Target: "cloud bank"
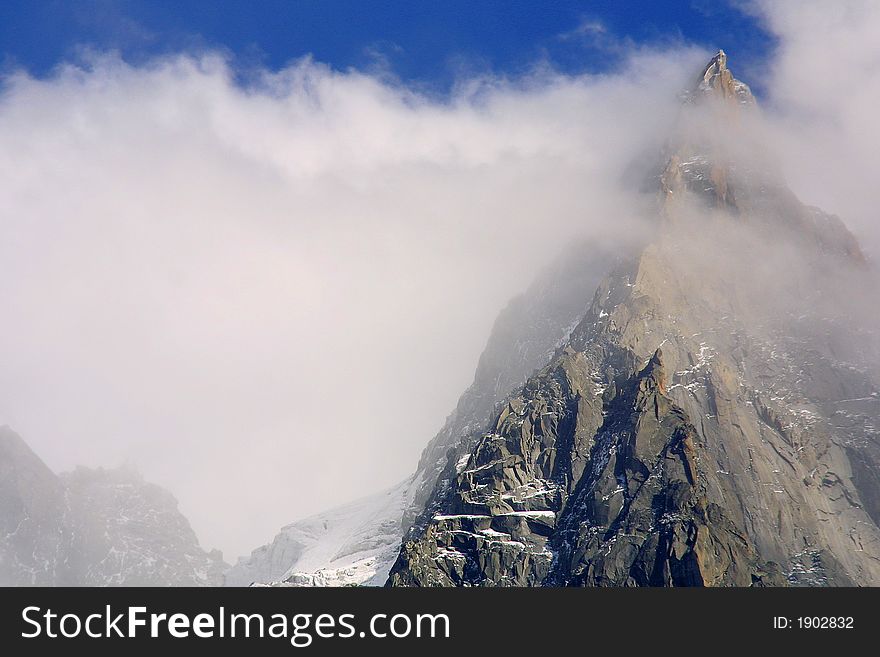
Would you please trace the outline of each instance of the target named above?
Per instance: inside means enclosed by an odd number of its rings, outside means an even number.
[[[767,113],[778,142],[776,148],[790,185],[803,201],[841,215],[876,260],[880,251],[880,220],[878,216],[876,180],[880,180],[880,131],[877,124],[876,109],[880,104],[880,53],[877,48],[877,36],[880,32],[880,6],[875,2],[856,0],[841,2],[772,2],[765,0],[751,6],[779,41],[778,49],[767,70]]]
[[[133,461],[148,477],[174,490],[205,544],[218,545],[233,556],[250,550],[286,522],[394,483],[411,473],[420,452],[468,384],[495,314],[575,234],[602,241],[633,230],[637,209],[621,184],[622,170],[663,132],[675,109],[674,94],[702,56],[688,51],[636,54],[617,75],[570,79],[539,68],[521,80],[466,79],[449,99],[429,99],[388,80],[355,72],[339,73],[306,59],[278,73],[260,72],[242,86],[228,63],[216,55],[168,57],[137,68],[105,55],[62,68],[47,81],[16,73],[6,78],[0,104],[0,187],[3,338],[0,342],[0,421],[14,426],[55,469]]]
[[[496,313],[561,249],[577,237],[612,245],[641,229],[642,202],[628,167],[656,154],[677,111],[677,96],[709,54],[683,45],[661,51],[634,51],[614,73],[569,78],[540,65],[521,80],[466,79],[447,98],[429,98],[384,75],[334,71],[307,58],[277,72],[251,70],[245,83],[231,64],[216,54],[168,56],[135,68],[106,53],[61,68],[48,79],[33,79],[22,71],[5,75],[0,93],[0,360],[0,422],[12,425],[54,469],[133,462],[152,480],[173,490],[205,546],[219,546],[229,558],[248,552],[289,521],[396,483],[412,471],[421,451],[467,385]],[[878,32],[880,10],[866,4],[850,11],[825,2],[802,12],[792,4],[753,5],[780,39],[779,56],[767,69],[767,117],[792,188],[805,200],[841,214],[864,240],[877,245],[874,195],[880,134],[870,117],[880,97],[880,75],[870,37]]]

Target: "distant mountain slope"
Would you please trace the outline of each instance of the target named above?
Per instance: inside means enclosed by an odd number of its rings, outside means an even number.
[[[65,585],[75,583],[75,577],[65,559],[70,550],[71,535],[62,531],[69,521],[65,488],[58,478],[30,449],[21,438],[7,427],[0,427],[0,585],[25,584],[47,586],[56,584]]]
[[[181,515],[173,496],[160,487],[144,482],[140,475],[128,468],[107,470],[82,468],[56,477],[20,437],[7,427],[0,427],[0,585],[139,586],[190,586],[221,585],[226,567],[219,552],[207,553],[200,548],[197,539],[186,518]]]
[[[249,557],[239,559],[226,575],[226,585],[245,586],[255,583],[307,586],[382,585],[397,554],[403,530],[401,524],[404,513],[412,502],[413,480],[407,480],[394,488],[338,508],[291,524],[283,528],[271,544],[255,549]]]

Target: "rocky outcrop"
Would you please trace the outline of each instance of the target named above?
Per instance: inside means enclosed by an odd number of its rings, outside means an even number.
[[[480,432],[496,413],[507,397],[547,363],[558,348],[566,342],[583,316],[589,297],[608,269],[622,258],[622,254],[610,252],[594,244],[579,243],[572,246],[541,274],[527,291],[511,300],[496,320],[486,346],[478,362],[473,384],[464,392],[442,429],[428,444],[422,454],[415,476],[418,486],[404,522],[410,533],[418,532],[423,526],[427,505],[447,488],[455,477],[456,465],[471,449],[480,436]],[[583,255],[586,250],[591,254],[588,258]]]
[[[221,585],[226,567],[218,550],[207,553],[199,547],[198,541],[186,518],[179,512],[175,498],[163,489],[145,481],[131,468],[97,469],[80,468],[58,476],[51,472],[21,438],[5,426],[0,430],[0,585],[81,586],[192,586]]]
[[[617,266],[600,283],[580,322],[541,370],[509,398],[479,433],[450,450],[449,462],[390,573],[390,586],[731,586],[880,584],[880,529],[877,524],[878,435],[873,418],[880,412],[880,361],[877,336],[857,321],[862,293],[877,283],[854,239],[838,219],[802,205],[783,184],[765,155],[750,148],[732,113],[757,111],[746,88],[729,74],[723,52],[709,63],[689,98],[683,120],[670,142],[658,180],[656,230],[632,259]]]
[[[756,103],[749,86],[735,78],[727,66],[727,55],[723,50],[719,50],[713,58],[708,62],[693,88],[685,92],[685,101],[691,103],[702,102],[709,97],[725,102],[731,102],[741,105],[752,105]]]

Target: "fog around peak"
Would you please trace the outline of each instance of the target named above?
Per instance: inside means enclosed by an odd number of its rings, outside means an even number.
[[[205,546],[223,548],[228,561],[267,540],[282,524],[391,485],[411,474],[419,454],[469,383],[495,316],[559,251],[578,238],[612,247],[647,229],[654,198],[627,172],[660,153],[679,112],[679,98],[715,51],[681,45],[635,51],[616,71],[572,78],[540,64],[520,79],[463,79],[446,99],[427,96],[384,75],[335,71],[307,57],[280,71],[259,71],[242,83],[233,64],[217,53],[181,53],[133,66],[108,53],[95,53],[40,80],[18,70],[3,78],[0,106],[1,307],[0,424],[12,425],[54,470],[129,462],[176,495]],[[878,244],[871,182],[876,179],[879,132],[869,119],[880,93],[865,23],[877,25],[879,10],[847,13],[818,4],[803,15],[785,4],[753,5],[779,37],[778,57],[766,67],[763,128],[792,188],[803,200],[840,214],[870,248]],[[825,11],[834,14],[827,39],[847,41],[846,49],[815,41]],[[728,52],[728,65],[738,78],[735,53]],[[822,75],[839,58],[837,75]],[[839,81],[859,74],[848,88]]]

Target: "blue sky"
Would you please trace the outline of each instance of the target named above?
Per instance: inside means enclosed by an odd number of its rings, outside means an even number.
[[[745,73],[767,55],[774,43],[753,17],[736,9],[733,3],[692,0],[665,2],[626,0],[597,1],[461,0],[430,1],[424,0],[152,0],[6,0],[0,4],[0,53],[6,69],[23,67],[36,76],[48,75],[60,61],[75,59],[83,47],[117,51],[134,63],[158,54],[188,50],[221,49],[243,67],[260,65],[275,69],[307,54],[342,71],[351,67],[363,70],[385,69],[409,84],[443,91],[460,75],[487,73],[515,76],[542,60],[567,73],[599,72],[613,67],[622,52],[634,45],[690,42],[711,49],[724,47]]]

